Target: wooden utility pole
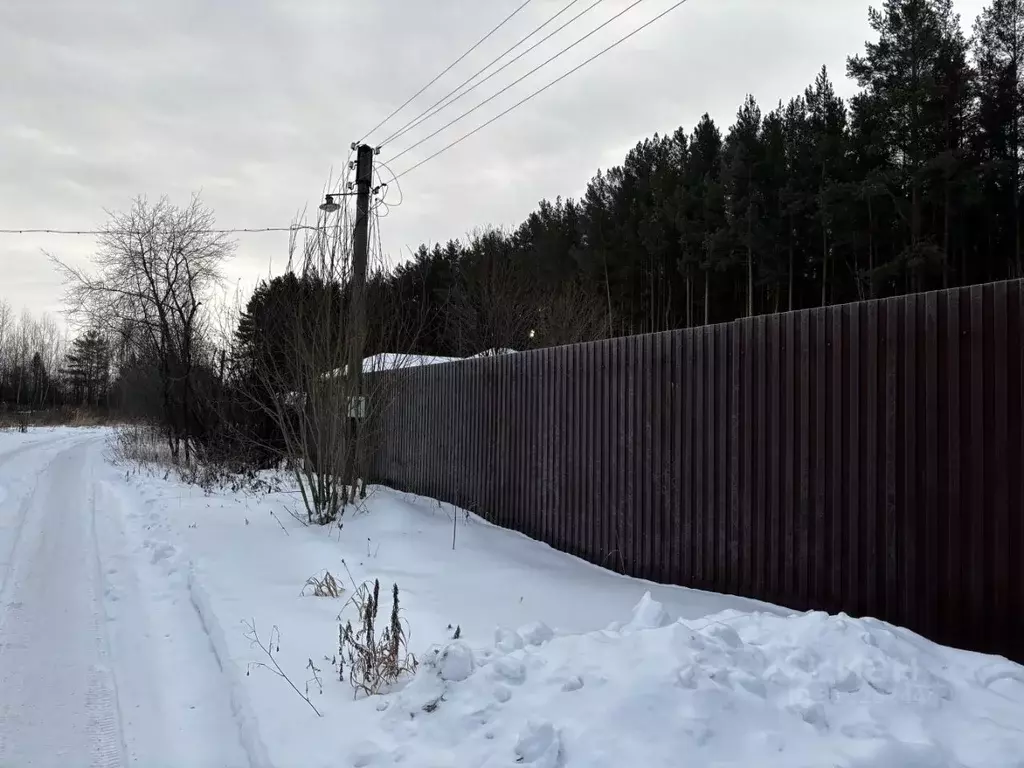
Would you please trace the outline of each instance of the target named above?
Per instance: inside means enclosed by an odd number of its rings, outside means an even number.
[[[357,190],[356,213],[353,237],[352,267],[350,285],[348,334],[347,380],[349,391],[349,413],[350,435],[348,455],[350,483],[349,488],[349,503],[354,503],[360,470],[359,453],[359,421],[361,416],[362,380],[362,361],[365,347],[366,325],[365,285],[368,259],[370,202],[372,183],[374,148],[362,143],[357,149],[355,185]]]

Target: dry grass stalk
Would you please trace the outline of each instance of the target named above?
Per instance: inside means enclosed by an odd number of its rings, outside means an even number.
[[[344,590],[332,574],[329,571],[325,570],[308,578],[304,585],[300,595],[305,596],[309,594],[316,597],[339,598]]]
[[[368,581],[358,588],[350,600],[357,608],[359,619],[359,629],[354,629],[350,620],[343,626],[339,625],[339,678],[343,680],[347,660],[349,681],[357,696],[361,693],[367,696],[376,695],[398,682],[405,676],[414,673],[418,665],[415,656],[408,651],[408,632],[401,618],[398,585],[394,584],[392,592],[392,609],[389,622],[378,635],[377,623],[379,604],[379,580],[375,580],[371,589]]]

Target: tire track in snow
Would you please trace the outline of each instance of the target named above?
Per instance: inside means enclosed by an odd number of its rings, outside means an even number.
[[[111,475],[97,485],[104,511],[102,544],[111,547],[115,540],[123,542],[111,551],[120,553],[107,562],[123,561],[133,573],[118,573],[106,582],[114,594],[116,619],[111,626],[121,634],[118,643],[123,651],[140,629],[121,623],[122,615],[130,611],[147,613],[148,633],[157,638],[167,630],[173,632],[150,661],[150,666],[182,671],[172,690],[162,692],[165,718],[182,717],[173,724],[192,733],[201,757],[194,752],[176,757],[185,764],[271,768],[252,710],[234,665],[226,655],[220,629],[208,611],[204,610],[202,592],[195,583],[193,566],[177,547],[154,536],[158,521],[155,513],[142,511],[148,506]],[[202,724],[190,723],[181,711],[183,702],[203,701]],[[152,752],[151,746],[141,745],[143,751]],[[191,669],[180,670],[184,663]]]
[[[125,765],[122,730],[113,675],[109,669],[96,665],[91,671],[88,691],[86,697],[86,706],[88,714],[89,730],[92,739],[91,762],[92,768],[118,768]]]
[[[95,542],[92,534],[93,488],[85,472],[90,440],[45,456],[34,486],[20,505],[18,526],[2,591],[2,603],[19,606],[18,611],[6,610],[0,628],[0,764],[44,766],[80,766],[86,759],[90,768],[116,768],[125,764],[115,684],[109,668],[95,568]]]
[[[209,606],[209,601],[203,589],[196,583],[194,566],[189,564],[188,585],[191,604],[206,636],[212,653],[229,688],[233,715],[239,730],[241,742],[247,754],[251,768],[273,768],[259,732],[257,721],[241,681],[232,667],[222,629]]]
[[[0,580],[0,608],[5,607],[7,589],[14,567],[16,553],[24,535],[25,526],[30,508],[34,502],[47,468],[55,461],[73,448],[73,446],[55,452],[52,456],[47,457],[47,463],[35,472],[28,492],[15,502],[19,504],[10,544],[7,549],[5,561],[0,561],[3,571]],[[46,449],[52,450],[64,443],[77,437],[61,438],[50,441],[33,442],[0,454],[0,461]],[[6,487],[0,490],[0,506],[11,497]],[[3,614],[0,614],[0,633],[3,628]],[[7,469],[8,465],[6,461],[0,467],[0,471]],[[4,520],[0,516],[0,524]],[[0,474],[1,480],[4,474]]]
[[[90,716],[90,732],[93,738],[93,768],[116,768],[127,763],[127,751],[124,738],[123,719],[117,689],[117,680],[113,670],[105,665],[94,665],[91,671],[89,693],[87,697],[87,706]],[[97,586],[102,594],[106,594],[106,584],[103,574],[96,519],[97,515],[96,504],[97,487],[94,465],[89,466],[89,528],[93,566],[93,599],[96,607],[94,625],[99,639],[101,660],[105,662],[111,658],[111,648],[108,627],[109,618],[104,602],[96,591]]]

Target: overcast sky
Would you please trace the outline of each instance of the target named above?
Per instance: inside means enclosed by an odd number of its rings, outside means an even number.
[[[199,189],[223,227],[287,226],[302,207],[315,205],[326,181],[345,163],[350,145],[523,2],[517,0],[0,0],[0,228],[95,228],[105,221],[104,209],[124,209],[138,193],[184,202]],[[405,202],[382,221],[383,250],[395,261],[422,242],[444,241],[482,225],[515,225],[544,197],[579,196],[596,169],[619,163],[630,146],[648,135],[694,124],[705,111],[727,127],[747,92],[767,108],[802,91],[823,63],[832,71],[842,95],[854,90],[845,77],[845,60],[870,38],[866,0],[691,0],[679,9],[522,107],[401,180]],[[43,250],[73,261],[89,257],[91,238],[0,235],[0,296],[18,309],[59,312],[61,288]],[[614,23],[465,120],[390,165],[398,173],[666,9],[676,0],[644,0]],[[370,141],[381,139],[567,4],[568,0],[532,0],[516,17]],[[629,5],[634,0],[605,0],[580,20],[454,106],[444,117],[455,117]],[[243,234],[227,277],[246,291],[260,276],[283,269],[287,234]],[[384,162],[447,121],[439,118],[382,149]],[[968,29],[984,0],[959,0],[959,10]],[[545,33],[592,3],[581,0]]]

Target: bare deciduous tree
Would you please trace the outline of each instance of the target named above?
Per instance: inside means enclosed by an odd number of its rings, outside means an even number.
[[[127,212],[113,212],[99,239],[90,269],[80,268],[51,257],[65,277],[66,300],[71,316],[93,328],[100,329],[131,347],[139,359],[151,360],[159,372],[162,405],[161,424],[175,462],[183,455],[186,464],[190,460],[196,429],[195,373],[204,327],[203,304],[212,288],[221,280],[221,268],[236,246],[225,234],[216,231],[214,213],[195,194],[188,205],[178,208],[165,197],[152,204],[141,196]]]
[[[498,230],[489,230],[473,237],[461,264],[444,308],[448,333],[461,356],[471,356],[509,349],[522,350],[531,347],[560,345],[594,340],[606,336],[605,311],[599,298],[578,283],[570,282],[560,285],[536,274],[519,262],[514,240]]]
[[[459,355],[469,356],[496,349],[523,349],[537,321],[537,282],[514,261],[511,241],[499,230],[490,230],[473,237],[473,246],[459,270],[458,277],[449,294],[445,313],[448,333],[454,339]]]
[[[599,297],[573,281],[539,292],[539,305],[530,344],[537,347],[549,347],[586,342],[606,338],[607,334],[606,312]]]
[[[26,311],[17,317],[6,302],[0,301],[0,409],[11,407],[17,410],[41,410],[54,405],[58,399],[55,389],[65,349],[65,334],[54,319],[46,314],[36,317]]]

